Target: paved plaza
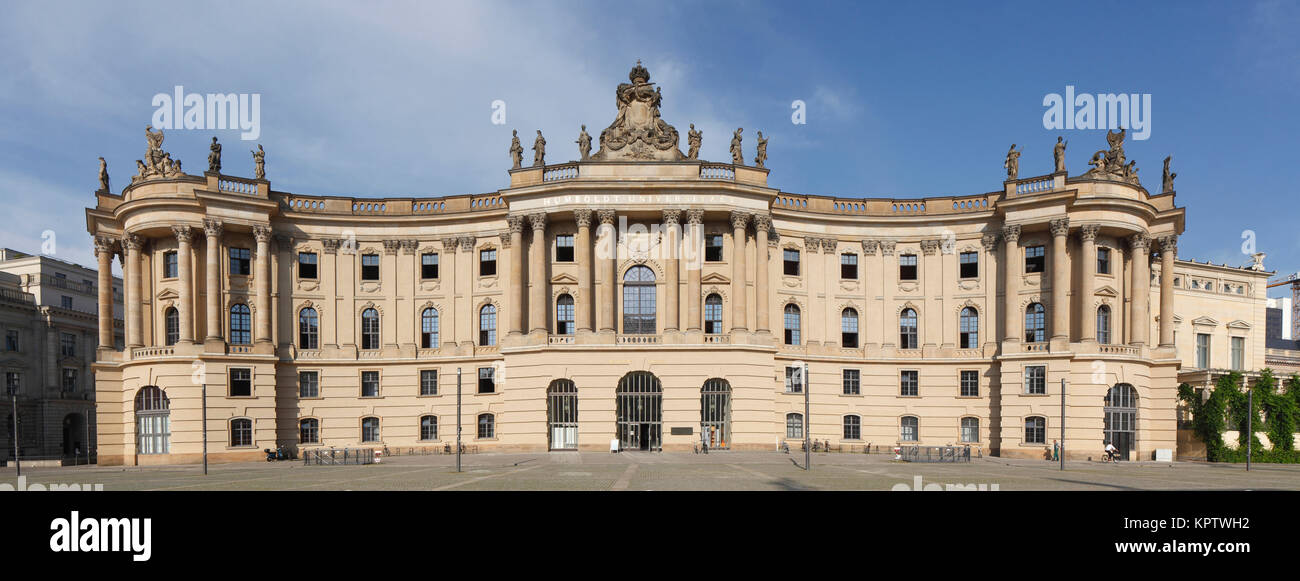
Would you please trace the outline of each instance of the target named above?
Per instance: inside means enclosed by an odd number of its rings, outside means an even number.
[[[900,484],[914,489],[919,476],[922,484],[997,485],[997,490],[1300,490],[1300,465],[1256,465],[1247,473],[1243,465],[1209,464],[1195,462],[1107,464],[1081,461],[1068,462],[1064,473],[1053,462],[979,457],[966,464],[900,463],[888,455],[813,454],[812,471],[805,471],[795,463],[804,461],[801,453],[715,451],[706,455],[683,453],[620,453],[475,454],[463,456],[463,472],[455,472],[455,456],[394,456],[375,465],[307,466],[300,461],[214,464],[204,476],[200,466],[27,468],[23,471],[27,484],[101,483],[104,490],[477,490],[506,491],[745,491],[768,490],[831,491],[887,491]],[[14,467],[0,468],[0,483],[15,483]]]

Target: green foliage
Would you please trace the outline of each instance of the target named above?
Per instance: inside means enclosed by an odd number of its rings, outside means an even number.
[[[1271,369],[1264,369],[1253,387],[1254,397],[1241,387],[1243,376],[1236,372],[1220,377],[1212,391],[1204,399],[1189,385],[1185,383],[1179,386],[1178,395],[1192,413],[1192,428],[1196,436],[1207,446],[1207,460],[1217,462],[1245,462],[1247,445],[1250,441],[1251,462],[1276,463],[1300,463],[1300,452],[1294,449],[1294,434],[1300,422],[1300,375],[1292,374],[1281,390]],[[1230,448],[1225,445],[1222,435],[1228,429],[1239,431],[1238,447]],[[1272,444],[1272,449],[1265,449],[1254,432],[1266,431]],[[1247,420],[1253,414],[1254,419],[1248,431]]]
[[[1300,408],[1290,391],[1294,391],[1294,378],[1287,390],[1278,389],[1277,382],[1270,369],[1265,368],[1256,387],[1266,419],[1266,430],[1274,451],[1294,451],[1294,435],[1300,415]]]

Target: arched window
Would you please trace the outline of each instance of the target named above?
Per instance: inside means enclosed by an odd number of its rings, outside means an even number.
[[[376,309],[368,308],[363,311],[361,318],[362,326],[362,340],[361,349],[371,350],[380,348],[380,318]]]
[[[786,437],[792,439],[803,438],[803,418],[802,414],[796,413],[788,413],[786,416],[786,424],[787,432]]]
[[[555,318],[557,335],[570,335],[574,334],[575,326],[575,302],[572,296],[568,294],[561,294],[556,301],[556,309]]]
[[[421,317],[421,344],[422,348],[431,349],[439,348],[439,315],[437,309],[431,307],[423,310]]]
[[[900,440],[906,442],[915,442],[919,441],[919,421],[917,417],[913,416],[903,416],[900,420]]]
[[[800,345],[801,314],[799,307],[794,304],[787,304],[784,310],[784,343],[788,345]]]
[[[244,304],[234,304],[230,309],[230,322],[231,344],[244,345],[251,343],[250,308]]]
[[[300,420],[300,443],[305,444],[317,444],[320,442],[319,437],[319,420],[314,418],[308,418]]]
[[[960,434],[961,442],[968,443],[979,442],[979,419],[974,417],[965,417],[960,419]]]
[[[301,310],[299,316],[299,347],[302,349],[319,349],[319,319],[317,311],[313,308],[308,307]]]
[[[624,275],[623,298],[623,334],[656,334],[656,301],[655,274],[651,268],[638,264],[628,269]]]
[[[253,446],[252,420],[247,418],[238,418],[230,420],[230,447],[249,447]]]
[[[547,407],[549,435],[549,450],[576,450],[578,446],[577,432],[578,428],[578,405],[576,384],[568,379],[556,379],[549,384],[547,395]]]
[[[1109,306],[1105,305],[1101,305],[1097,310],[1096,321],[1096,331],[1097,341],[1101,344],[1111,344],[1111,310]]]
[[[918,319],[916,311],[911,308],[906,308],[900,314],[899,320],[900,338],[899,349],[914,349],[918,348],[918,337],[917,333]]]
[[[1044,417],[1033,416],[1025,418],[1024,431],[1025,443],[1030,444],[1045,444],[1046,436],[1046,422]]]
[[[861,418],[857,415],[846,415],[843,419],[843,439],[848,440],[861,440]]]
[[[376,417],[363,417],[361,424],[361,442],[376,442],[380,441],[380,420]]]
[[[978,347],[978,332],[979,316],[977,311],[972,307],[967,307],[962,309],[959,320],[959,347],[965,349],[973,349]]]
[[[1037,342],[1042,342],[1046,340],[1045,308],[1039,303],[1032,303],[1026,308],[1025,315],[1025,341],[1030,343]]]
[[[705,300],[704,321],[704,330],[706,334],[718,334],[722,333],[723,325],[723,302],[721,297],[715,293],[707,296]]]
[[[421,416],[420,423],[420,440],[438,440],[438,426],[437,417],[432,415]]]
[[[495,438],[495,426],[494,415],[489,413],[485,413],[478,416],[477,427],[477,438],[486,439]]]
[[[701,438],[711,449],[727,449],[731,440],[731,387],[728,381],[718,378],[712,378],[705,381],[701,389]]]
[[[479,344],[483,346],[490,346],[496,344],[497,317],[497,310],[495,305],[491,304],[487,304],[482,307],[480,311],[480,325]]]
[[[164,315],[165,325],[165,345],[175,345],[179,340],[179,315],[176,307],[168,307],[165,311]]]
[[[170,420],[170,402],[166,394],[156,386],[145,386],[138,391],[134,404],[136,422],[137,454],[169,454]]]
[[[841,346],[847,348],[858,348],[858,315],[856,310],[851,308],[847,308],[842,311],[841,319],[842,335]]]

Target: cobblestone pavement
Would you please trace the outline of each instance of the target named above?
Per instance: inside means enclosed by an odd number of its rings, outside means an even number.
[[[540,454],[476,454],[463,456],[463,472],[456,473],[454,456],[401,456],[384,458],[381,464],[358,466],[306,466],[297,461],[211,465],[207,476],[199,466],[30,468],[23,471],[27,484],[101,483],[104,490],[381,490],[605,491],[820,490],[888,491],[897,486],[913,489],[919,484],[997,485],[997,490],[1300,490],[1300,465],[1254,465],[1249,473],[1240,465],[1194,463],[1126,463],[1068,462],[1063,473],[1054,462],[983,458],[960,464],[929,464],[896,462],[888,455],[813,454],[812,471],[802,470],[803,454],[716,451],[710,454],[629,452],[620,454],[563,452]],[[0,485],[16,483],[14,467],[0,468]]]

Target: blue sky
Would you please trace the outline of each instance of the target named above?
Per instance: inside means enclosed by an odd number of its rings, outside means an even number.
[[[1179,256],[1241,266],[1242,232],[1251,229],[1271,271],[1300,271],[1297,197],[1300,114],[1300,6],[1290,2],[1178,3],[910,3],[673,2],[643,4],[568,1],[551,3],[173,3],[5,2],[0,8],[0,190],[11,219],[0,245],[39,250],[43,231],[55,231],[60,258],[93,264],[82,208],[93,203],[98,155],[107,158],[115,192],[127,183],[145,149],[143,130],[155,111],[151,97],[179,85],[198,93],[260,93],[261,136],[273,189],[299,193],[367,196],[478,193],[506,187],[510,130],[517,128],[526,143],[541,128],[551,161],[572,159],[580,123],[594,135],[613,119],[613,89],[640,58],[664,92],[663,118],[684,133],[689,122],[704,130],[703,159],[725,160],[731,130],[745,126],[747,157],[752,157],[754,129],[769,137],[770,184],[785,191],[839,196],[902,197],[987,192],[1001,188],[1003,155],[1011,143],[1022,145],[1021,176],[1049,173],[1057,134],[1071,141],[1066,162],[1072,174],[1084,172],[1091,152],[1105,147],[1104,130],[1045,130],[1043,97],[1073,84],[1078,92],[1151,94],[1151,138],[1126,143],[1148,189],[1158,190],[1163,157],[1174,155],[1179,205],[1188,208]],[[238,130],[172,130],[164,145],[192,174],[206,168],[207,142],[216,134],[225,145],[225,172],[252,176],[251,142],[240,141]],[[807,102],[807,124],[792,125],[790,103]],[[491,124],[491,102],[505,100],[507,124]]]

